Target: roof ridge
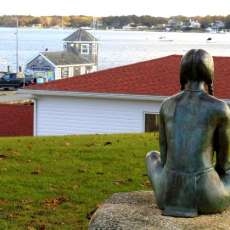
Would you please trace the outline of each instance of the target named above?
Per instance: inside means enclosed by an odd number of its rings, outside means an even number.
[[[49,82],[39,85],[30,86],[26,89],[57,91],[78,92],[103,93],[115,93],[138,94],[165,96],[169,96],[175,94],[180,89],[179,76],[181,55],[174,54],[140,62],[128,64],[127,65],[105,69],[95,72],[83,75]],[[230,78],[228,77],[230,74],[230,57],[222,57],[214,56],[215,70],[215,76],[214,80],[215,90],[215,95],[221,98],[230,98]]]
[[[113,67],[106,69],[104,69],[94,72],[76,76],[74,76],[70,78],[56,79],[58,80],[42,83],[42,85],[50,85],[50,86],[54,84],[62,82],[71,81],[80,77],[84,77],[86,79],[93,78],[97,78],[98,76],[99,75],[105,73],[109,71],[117,70],[121,70],[125,68],[134,66],[139,65],[141,65],[147,63],[152,63],[153,61],[157,61],[163,59],[167,59],[171,57],[178,57],[182,55],[171,54],[173,55],[171,55],[165,56],[152,59],[148,60],[140,61],[142,62],[137,62],[125,65]],[[34,88],[34,85],[26,87],[27,88]],[[35,87],[36,89],[36,84]]]

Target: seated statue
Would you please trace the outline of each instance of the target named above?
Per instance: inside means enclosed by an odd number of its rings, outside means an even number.
[[[162,105],[160,111],[160,126],[159,130],[160,140],[160,153],[155,151],[149,152],[146,156],[146,160],[148,175],[155,193],[156,198],[159,208],[163,210],[163,215],[185,217],[194,217],[200,214],[218,213],[227,208],[230,204],[230,158],[229,154],[230,136],[230,110],[227,104],[213,96],[213,86],[214,66],[212,58],[205,50],[192,50],[186,53],[182,58],[181,63],[180,76],[181,92],[165,100]]]

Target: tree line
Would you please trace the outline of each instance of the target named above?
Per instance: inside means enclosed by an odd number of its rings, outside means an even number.
[[[202,17],[200,16],[192,17],[180,16],[182,15],[171,17],[157,17],[146,15],[141,16],[131,15],[126,16],[118,16],[98,17],[96,21],[96,26],[99,28],[121,28],[126,25],[129,24],[136,26],[140,25],[149,27],[162,25],[167,24],[170,19],[175,19],[179,21],[185,22],[189,20],[190,18],[194,20],[198,20],[201,24],[201,28],[206,28],[212,23],[218,20],[223,21],[226,29],[230,29],[230,15],[226,16],[206,16]],[[0,17],[0,27],[16,27],[16,20],[18,19],[20,27],[25,27],[38,26],[46,28],[49,27],[88,27],[92,26],[93,22],[93,16],[86,16],[82,15],[76,16],[73,15],[69,16],[42,16],[38,17],[25,15],[4,15]]]

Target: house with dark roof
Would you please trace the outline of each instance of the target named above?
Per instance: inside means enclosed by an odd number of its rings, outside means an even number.
[[[19,93],[28,93],[34,96],[34,135],[62,135],[108,133],[136,133],[157,130],[158,126],[158,116],[160,107],[163,100],[172,95],[180,91],[179,76],[179,72],[181,56],[176,55],[169,56],[115,68],[109,69],[87,74],[82,77],[77,77],[69,78],[32,86],[19,90]],[[230,104],[230,57],[214,57],[215,70],[214,89],[214,95]]]
[[[34,76],[37,80],[37,82],[46,82],[54,80],[76,76],[93,72],[97,70],[98,58],[98,42],[96,38],[88,32],[82,29],[79,29],[67,37],[63,41],[63,51],[52,52],[46,51],[47,52],[42,52],[35,57],[26,64],[25,74]]]

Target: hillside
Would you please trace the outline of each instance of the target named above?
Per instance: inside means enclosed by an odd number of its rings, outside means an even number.
[[[158,138],[157,134],[135,134],[131,135],[100,135],[84,136],[13,138],[0,138],[0,200],[0,229],[87,229],[88,219],[90,212],[113,193],[116,192],[142,190],[150,189],[149,183],[146,174],[144,163],[145,154],[152,149],[158,149]]]

